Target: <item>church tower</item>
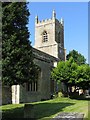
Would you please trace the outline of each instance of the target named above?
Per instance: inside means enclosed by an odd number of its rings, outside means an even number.
[[[52,17],[51,19],[47,19],[40,21],[39,20],[37,15],[35,18],[35,43],[34,48],[35,48],[48,54],[55,57],[60,59],[61,60],[65,60],[65,56],[64,41],[64,22],[62,18],[60,21],[56,19],[56,14],[54,9],[52,13]]]

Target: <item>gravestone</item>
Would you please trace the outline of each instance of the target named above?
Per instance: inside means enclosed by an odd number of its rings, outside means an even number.
[[[78,113],[63,113],[65,112],[58,114],[56,117],[51,120],[83,120],[84,118],[84,114]]]
[[[24,107],[24,118],[34,118],[34,105],[30,104],[25,104]]]

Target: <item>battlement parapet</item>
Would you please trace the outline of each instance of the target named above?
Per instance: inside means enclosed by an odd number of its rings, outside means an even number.
[[[37,24],[48,22],[52,21],[52,17],[51,19],[47,19],[39,21],[38,22]]]

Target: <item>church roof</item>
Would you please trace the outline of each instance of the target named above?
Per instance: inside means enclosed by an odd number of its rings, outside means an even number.
[[[58,62],[59,60],[59,59],[53,56],[41,51],[34,48],[32,48],[34,56],[34,58],[40,59],[45,61],[48,62]]]

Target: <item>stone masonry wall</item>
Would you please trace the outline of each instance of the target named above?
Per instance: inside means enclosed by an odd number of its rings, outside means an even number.
[[[34,92],[27,91],[25,86],[20,85],[20,103],[33,102],[41,100],[40,98],[40,94],[41,93],[37,92],[32,91]]]
[[[2,104],[8,104],[12,103],[12,98],[11,87],[9,86],[2,86]]]

